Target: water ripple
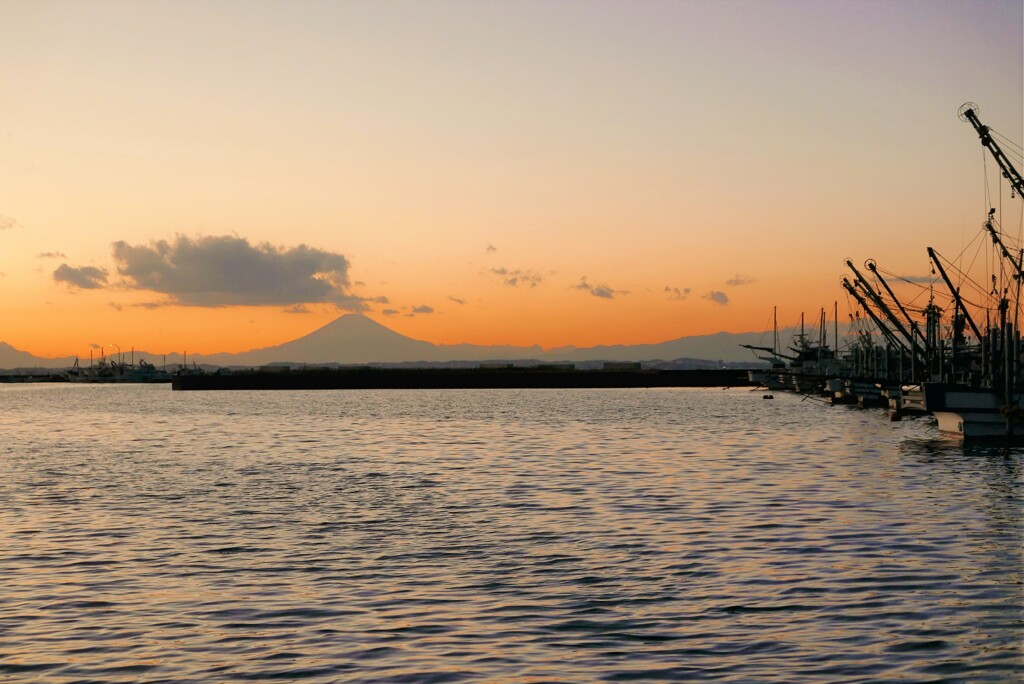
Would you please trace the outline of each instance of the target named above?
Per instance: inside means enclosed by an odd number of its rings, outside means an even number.
[[[951,447],[926,419],[890,424],[881,413],[825,407],[780,394],[773,403],[745,391],[655,390],[171,393],[164,387],[9,386],[0,388],[0,430],[19,438],[0,441],[0,534],[0,679],[115,682],[296,681],[440,682],[459,681],[1008,681],[1024,677],[1024,587],[1020,551],[1024,524],[1021,452]]]

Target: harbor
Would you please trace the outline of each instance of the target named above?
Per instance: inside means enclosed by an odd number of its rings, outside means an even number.
[[[1020,204],[1008,209],[1008,223],[994,206],[989,208],[976,235],[956,258],[947,258],[931,245],[926,248],[932,277],[921,283],[884,270],[874,259],[865,260],[862,271],[851,258],[844,261],[848,271],[840,280],[853,312],[844,337],[840,337],[837,301],[830,326],[822,309],[816,333],[806,333],[803,318],[791,344],[780,345],[776,324],[772,346],[747,345],[768,368],[750,372],[750,379],[772,390],[787,390],[825,399],[832,404],[885,408],[893,421],[908,416],[932,415],[942,435],[956,440],[1013,443],[1024,441],[1024,367],[1020,333],[1021,287],[1024,280],[1024,251],[1020,236],[1012,237],[1008,230],[1020,217]],[[1009,186],[1011,200],[1024,200],[1024,180],[1010,157],[1021,158],[1020,146],[981,122],[976,104],[966,102],[958,112],[961,120],[971,125],[1000,172],[1000,180]],[[980,275],[968,265],[980,261],[990,268]],[[897,294],[895,287],[911,292],[912,300]],[[978,258],[991,249],[988,260]]]
[[[995,684],[1024,681],[1024,200],[1023,0],[862,2],[853,0],[515,2],[459,0],[223,3],[101,0],[97,2],[0,2],[5,106],[0,165],[0,586],[0,683],[584,684],[625,682]]]
[[[1010,235],[1002,213],[1010,215],[1010,226],[1020,214],[1019,204],[1006,211],[990,206],[977,234],[957,257],[950,259],[931,246],[926,247],[931,277],[910,279],[888,271],[872,258],[861,267],[848,257],[840,286],[847,295],[850,322],[840,327],[838,301],[833,304],[831,319],[823,308],[812,327],[802,315],[793,340],[781,345],[776,311],[772,311],[772,345],[740,345],[752,351],[760,367],[746,372],[735,368],[676,370],[645,368],[639,363],[608,363],[584,370],[571,363],[528,365],[493,363],[467,368],[395,368],[364,366],[313,368],[283,366],[201,372],[183,369],[172,377],[173,390],[416,389],[518,389],[547,388],[750,387],[772,391],[789,391],[837,405],[885,409],[891,421],[930,415],[943,437],[966,442],[1018,443],[1024,441],[1024,365],[1020,333],[1021,288],[1024,283],[1024,237]],[[977,104],[965,103],[957,115],[971,126],[1000,172],[1000,182],[1008,184],[1011,198],[1024,200],[1024,180],[1010,157],[1021,158],[1021,146],[982,123]],[[986,272],[980,276],[971,266],[987,251]],[[969,265],[963,264],[968,248],[976,250]]]
[[[233,390],[524,389],[701,387],[748,387],[772,392],[788,391],[836,405],[887,410],[890,421],[926,416],[935,421],[940,434],[953,440],[1016,443],[1024,440],[1024,370],[1020,329],[1021,287],[1024,282],[1024,247],[1020,236],[1010,236],[1003,214],[1009,214],[1009,226],[1021,207],[988,208],[977,234],[958,256],[949,259],[932,246],[926,247],[931,277],[910,279],[888,271],[873,258],[859,266],[849,257],[840,284],[848,299],[849,321],[841,326],[838,300],[829,313],[823,308],[811,325],[802,314],[789,342],[780,342],[777,310],[772,313],[771,345],[741,344],[754,353],[755,368],[747,371],[738,366],[682,369],[658,367],[657,362],[521,363],[489,362],[454,367],[443,364],[402,365],[366,364],[299,365],[282,363],[250,368],[207,368],[183,363],[170,373],[140,359],[138,363],[105,358],[58,373],[6,377],[7,382],[140,383],[169,382],[175,391]],[[981,122],[977,105],[967,102],[957,113],[972,127],[1014,199],[1024,199],[1024,181],[1010,157],[1021,158],[1020,146]],[[990,251],[984,275],[964,264],[965,254],[977,262],[979,253]]]

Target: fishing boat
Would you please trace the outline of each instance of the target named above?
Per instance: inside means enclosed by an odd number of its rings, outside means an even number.
[[[997,248],[1006,277],[1000,287],[994,274],[992,292],[998,319],[981,327],[972,318],[958,288],[954,287],[935,251],[929,247],[929,255],[953,294],[955,307],[949,371],[930,382],[923,383],[924,406],[936,419],[941,434],[963,440],[1024,441],[1024,366],[1021,362],[1021,339],[1019,321],[1021,287],[1024,282],[1024,248],[1011,252],[995,222],[996,209],[992,208],[982,226]],[[979,121],[977,105],[968,102],[960,108],[960,118],[970,123],[999,166],[1003,179],[1010,184],[1011,195],[1024,199],[1024,180],[1004,152],[990,129]],[[967,327],[975,335],[975,349],[957,355],[957,345]]]
[[[924,383],[924,403],[926,408],[936,419],[940,433],[946,437],[969,440],[1003,440],[1018,441],[1024,438],[1024,416],[1021,411],[1019,392],[1013,399],[1011,404],[1006,404],[1001,396],[990,388],[947,383]]]
[[[87,367],[81,366],[77,358],[71,368],[63,372],[62,376],[71,383],[163,383],[171,381],[171,374],[163,370],[158,369],[152,364],[140,359],[137,364],[120,362],[101,356],[98,362]]]
[[[748,378],[751,383],[774,391],[788,389],[787,378],[787,363],[781,356],[779,345],[779,338],[777,320],[777,309],[773,306],[773,347],[768,347],[744,344],[740,346],[756,352],[766,352],[769,356],[755,354],[756,358],[769,364],[767,369],[757,369],[748,371]]]

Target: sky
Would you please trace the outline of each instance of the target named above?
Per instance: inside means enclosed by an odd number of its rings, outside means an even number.
[[[991,204],[1017,236],[1020,222],[972,128],[956,117],[962,102],[977,102],[982,122],[1019,144],[1024,140],[1024,10],[1021,2],[857,1],[496,2],[48,1],[0,1],[0,340],[40,356],[86,355],[97,347],[195,353],[237,352],[274,345],[308,334],[344,313],[363,313],[400,333],[431,342],[560,346],[651,343],[690,335],[766,330],[775,306],[782,326],[837,302],[844,317],[843,261],[872,259],[892,273],[915,277],[929,273],[927,246],[956,255],[977,231]]]

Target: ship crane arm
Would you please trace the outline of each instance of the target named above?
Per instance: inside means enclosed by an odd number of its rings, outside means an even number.
[[[761,351],[772,354],[776,356],[790,360],[795,360],[796,357],[786,355],[767,347],[745,344],[739,344],[740,347],[749,349],[755,351]]]
[[[911,331],[920,341],[925,342],[925,337],[904,306],[887,282],[878,271],[877,265],[873,260],[869,260],[866,264],[867,269],[872,272],[875,277],[881,284],[894,302],[910,326]]]
[[[975,129],[979,135],[982,145],[988,148],[990,152],[1000,167],[1002,174],[1008,181],[1019,196],[1024,200],[1024,179],[1004,153],[998,144],[992,137],[989,127],[982,124],[977,115],[977,105],[973,103],[966,103],[960,107],[959,115],[962,119],[968,121]]]
[[[842,285],[855,299],[861,307],[873,321],[886,340],[898,348],[904,346],[893,333],[870,307],[862,295],[845,276],[842,280]]]
[[[955,287],[949,277],[941,263],[935,251],[932,247],[928,247],[927,251],[933,263],[956,301],[959,311],[963,313],[965,318],[975,335],[977,340],[983,340],[984,337],[970,315],[960,295],[959,288]]]
[[[851,270],[856,277],[853,284],[860,287],[868,296],[878,309],[881,314],[891,323],[905,340],[907,344],[899,343],[899,346],[909,348],[913,354],[917,355],[917,346],[913,335],[891,311],[879,295],[867,282],[859,271],[854,265],[851,260],[847,259],[845,263]]]
[[[1020,282],[1024,277],[1024,261],[1020,258],[1016,258],[1010,253],[993,225],[993,216],[996,209],[991,209],[988,218],[985,223],[984,227],[992,239],[994,244],[998,246],[1001,254],[1013,267],[1016,272],[1015,278]]]

